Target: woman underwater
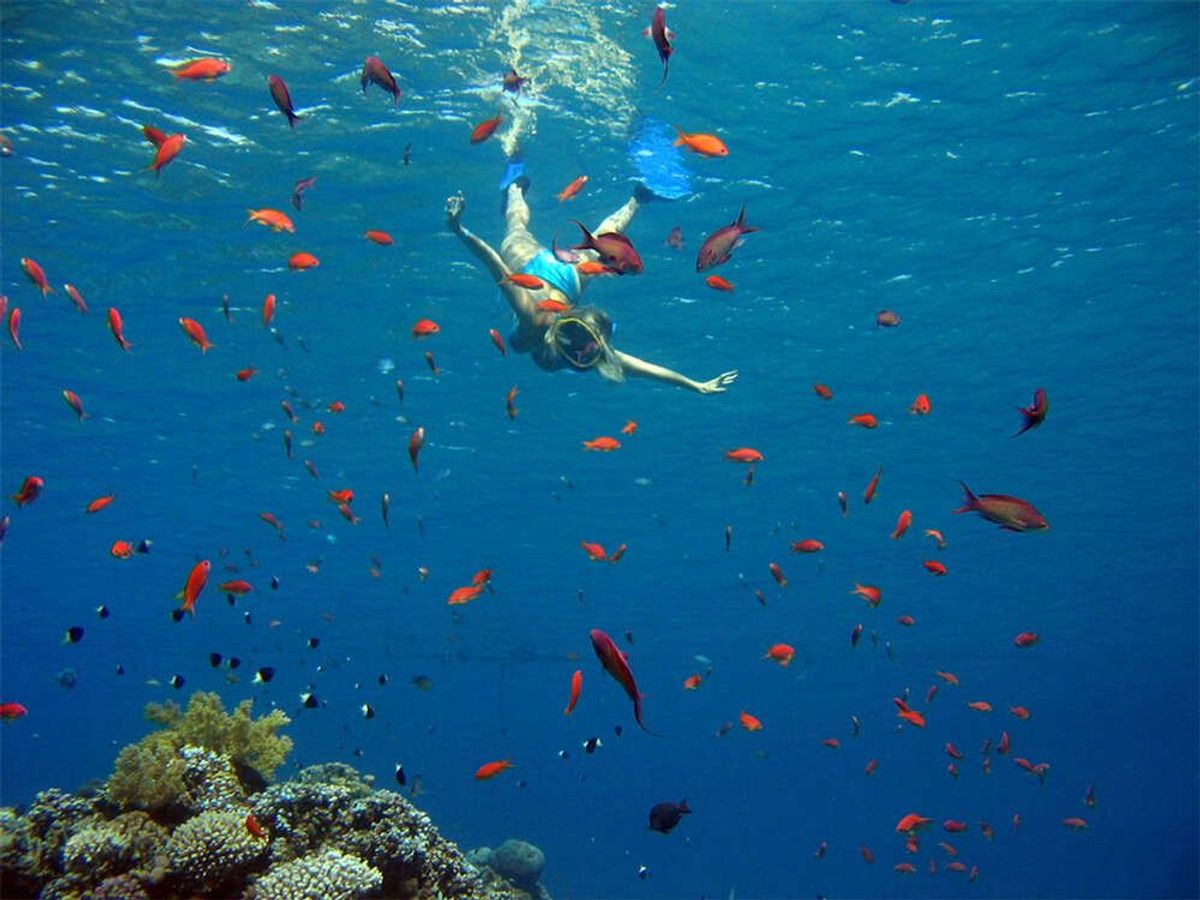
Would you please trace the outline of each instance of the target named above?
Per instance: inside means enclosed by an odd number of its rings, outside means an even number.
[[[506,192],[506,234],[498,251],[460,224],[466,203],[461,194],[446,199],[446,224],[495,279],[518,320],[508,342],[516,353],[530,353],[538,367],[550,371],[567,368],[583,371],[594,369],[607,379],[621,382],[626,375],[646,377],[706,394],[723,392],[739,375],[734,369],[702,383],[673,370],[619,351],[610,343],[614,325],[606,312],[596,306],[576,306],[588,281],[574,266],[560,261],[534,238],[528,229],[530,213],[523,194],[528,182],[522,178],[508,185]],[[602,222],[594,233],[623,232],[640,205],[637,194]],[[509,273],[524,273],[537,276],[545,286],[535,290],[524,289],[508,280]],[[556,300],[571,307],[559,313],[538,307],[543,300]],[[594,251],[581,251],[584,258],[596,259]]]

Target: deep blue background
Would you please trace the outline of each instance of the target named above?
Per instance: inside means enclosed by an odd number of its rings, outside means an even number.
[[[678,46],[667,84],[644,28],[650,5],[213,4],[205,16],[148,3],[4,3],[0,124],[16,151],[2,162],[3,290],[24,312],[24,353],[3,345],[3,490],[10,495],[31,472],[47,479],[44,497],[18,512],[3,548],[2,696],[31,710],[0,733],[2,802],[108,775],[117,748],[145,733],[141,710],[176,672],[192,687],[294,712],[295,766],[342,758],[389,782],[395,761],[423,779],[422,806],[465,848],[519,835],[544,847],[549,889],[570,896],[1126,896],[1197,895],[1197,9],[1195,4],[914,3],[685,3],[667,13]],[[644,209],[629,229],[647,272],[591,288],[620,324],[617,346],[704,379],[737,366],[742,378],[722,397],[538,371],[526,357],[499,357],[486,337],[510,318],[485,276],[441,225],[444,197],[461,188],[469,227],[498,244],[500,144],[467,145],[472,124],[511,107],[496,88],[510,62],[534,81],[524,141],[536,234],[571,236],[571,216],[595,223],[628,196],[626,139],[638,111],[727,140],[728,159],[691,158],[696,196]],[[955,844],[981,877],[924,873],[941,832],[926,834],[913,878],[890,871],[906,854],[892,826],[907,811],[972,822]],[[173,625],[167,612],[192,563],[225,549],[257,589],[234,610],[209,586],[194,620]],[[1012,534],[949,512],[961,502],[955,481],[1032,500],[1053,524],[1048,534]],[[628,651],[657,740],[634,728],[627,699],[596,665],[586,633],[635,634]],[[738,286],[727,296],[705,288],[691,262],[704,233],[732,220],[744,202],[754,233],[720,272]],[[959,674],[928,709],[929,728],[898,733],[891,698],[908,687],[921,699],[937,668]],[[317,174],[293,236],[242,225],[247,207],[287,207],[293,181]],[[979,744],[1007,728],[1016,754],[1052,764],[1045,787],[994,753],[991,777],[980,774]],[[206,662],[214,650],[279,670],[270,687],[230,684]],[[165,65],[210,53],[231,59],[234,71],[214,84],[174,82]],[[188,134],[184,153],[155,180],[141,123]],[[406,91],[400,106],[356,80],[364,56],[380,54]],[[443,598],[481,566],[494,567],[496,593],[452,612]],[[686,796],[695,812],[668,837],[645,830],[650,805]],[[267,74],[283,75],[305,119],[290,132],[265,90]],[[580,440],[616,432],[629,417],[642,425],[617,454],[584,454]],[[1053,404],[1044,428],[1011,440],[1037,385]],[[751,488],[721,451],[748,444],[766,454]],[[949,578],[928,576],[926,526],[944,530]],[[589,564],[580,539],[630,545],[619,566]],[[301,411],[296,459],[283,458],[280,399]],[[38,259],[57,289],[45,302],[19,271],[20,256]],[[179,316],[199,318],[217,347],[203,357],[178,331]],[[120,563],[107,554],[113,539],[154,539],[152,554]],[[134,352],[121,354],[103,323],[106,306],[120,308]],[[350,527],[323,494],[351,486],[362,524]],[[762,733],[713,734],[746,707],[766,723]],[[280,296],[278,345],[257,320],[266,292]],[[572,720],[561,714],[573,669],[585,670],[584,695]],[[679,689],[701,653],[712,661],[712,678],[693,694]],[[799,648],[789,670],[759,660],[776,640]],[[885,588],[875,612],[847,593],[857,579]],[[478,785],[474,768],[505,756],[520,768]],[[417,476],[404,449],[416,424],[429,433]],[[787,543],[808,536],[827,543],[822,558],[790,556]],[[592,181],[568,209],[552,196],[581,172]],[[439,336],[414,344],[407,330],[424,315],[441,322]],[[79,392],[94,418],[78,424],[58,393]],[[947,740],[967,753],[957,781],[945,774]],[[94,312],[78,317],[60,287],[79,286]],[[879,637],[850,652],[846,635],[861,620]],[[315,252],[319,269],[288,273],[289,253]],[[887,539],[901,508],[916,518],[903,541]],[[869,509],[860,494],[879,464],[886,473]],[[297,695],[311,683],[326,707],[299,711]],[[266,509],[285,521],[286,544],[257,518]],[[844,424],[866,410],[882,420],[873,433]],[[920,391],[933,398],[929,418],[905,414]],[[95,517],[83,505],[112,490],[118,501]],[[685,253],[662,246],[673,225],[684,225]],[[390,249],[361,239],[367,227],[391,231]],[[898,329],[873,327],[883,307],[904,317]],[[394,500],[390,533],[377,514],[383,490]],[[1011,638],[1029,628],[1043,643],[1019,652]],[[516,384],[520,416],[506,419],[503,395]],[[766,570],[776,559],[791,581],[779,591]],[[88,629],[81,645],[59,643],[70,624]],[[68,665],[80,674],[71,692],[54,679]],[[595,733],[606,745],[591,758],[578,745]],[[1075,814],[1092,823],[1082,834],[1059,825]],[[1093,779],[1100,803],[1090,812],[1080,801]],[[837,512],[837,490],[853,498],[848,521]],[[231,325],[218,312],[224,292],[237,309]],[[816,380],[833,386],[832,403],[810,393]],[[241,385],[232,372],[250,364],[262,373]],[[1031,707],[1031,722],[1008,716],[1009,703]],[[994,704],[989,717],[965,709],[974,698]]]

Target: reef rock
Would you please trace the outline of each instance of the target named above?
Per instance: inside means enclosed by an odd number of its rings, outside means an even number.
[[[344,854],[336,849],[327,849],[322,853],[309,855],[274,867],[254,884],[246,896],[252,900],[293,900],[293,898],[312,897],[324,900],[349,900],[370,895],[379,891],[383,883],[382,873],[356,857]]]

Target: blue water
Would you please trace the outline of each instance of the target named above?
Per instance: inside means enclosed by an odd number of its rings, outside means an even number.
[[[12,515],[3,551],[0,701],[24,703],[30,715],[0,729],[0,800],[27,803],[37,790],[106,777],[117,749],[144,734],[143,704],[203,689],[292,713],[293,767],[339,758],[390,782],[396,761],[423,781],[419,803],[464,848],[522,836],[546,850],[548,889],[571,897],[1044,896],[1196,896],[1198,892],[1197,246],[1198,20],[1194,3],[684,3],[667,11],[677,44],[667,85],[645,28],[650,4],[211,4],[202,17],[173,4],[4,2],[0,123],[15,152],[2,160],[2,290],[23,312],[23,353],[0,349],[4,495],[33,473],[47,481],[42,498]],[[472,125],[513,106],[497,89],[509,63],[532,79],[521,124],[535,234],[546,240],[599,220],[629,196],[628,138],[639,113],[725,139],[728,159],[688,158],[695,195],[643,208],[629,230],[647,269],[588,291],[619,322],[618,347],[703,380],[737,367],[741,378],[722,396],[538,370],[526,356],[499,356],[486,334],[511,322],[487,277],[443,226],[443,198],[461,189],[469,228],[499,244],[500,139],[470,147]],[[1026,497],[1052,522],[1048,534],[1013,534],[960,515],[958,477],[977,490]],[[737,285],[730,295],[706,288],[691,262],[704,234],[733,220],[743,203],[755,232],[718,272]],[[587,635],[598,626],[627,650],[656,739],[634,727],[628,699],[597,665]],[[908,811],[971,823],[963,836],[925,832],[913,877],[891,871],[908,857],[893,825]],[[316,174],[292,236],[243,225],[246,208],[286,209],[294,181]],[[198,558],[215,562],[195,619],[172,623],[173,596]],[[1017,755],[1052,765],[1044,786],[993,751],[991,775],[981,773],[980,743],[1005,729]],[[187,133],[185,151],[155,179],[141,124]],[[233,61],[217,83],[174,82],[166,66],[208,54]],[[405,90],[400,105],[357,79],[366,55],[381,55]],[[650,805],[686,797],[694,811],[668,836],[645,829]],[[495,593],[451,609],[444,598],[480,567],[493,567]],[[303,120],[290,131],[266,91],[267,74],[284,76]],[[585,453],[579,441],[617,431],[631,417],[641,426],[615,454]],[[1010,439],[1038,385],[1052,401],[1042,428]],[[214,588],[234,564],[256,589],[232,609]],[[929,727],[899,731],[892,699],[907,688]],[[589,563],[578,541],[630,546],[618,566]],[[763,451],[752,486],[722,452],[739,445]],[[36,258],[56,289],[45,301],[19,270],[20,257]],[[180,315],[200,320],[216,347],[203,356],[179,331]],[[114,539],[153,540],[152,553],[122,562],[107,555]],[[120,308],[133,352],[122,354],[104,325],[108,306]],[[352,487],[359,526],[342,520],[324,491]],[[283,398],[299,413],[294,460],[283,455]],[[714,734],[744,708],[763,719],[763,731]],[[244,659],[237,684],[207,665],[212,650]],[[418,424],[428,432],[419,475],[408,465],[407,437]],[[279,295],[278,343],[259,322],[265,293]],[[778,640],[798,648],[790,669],[759,659]],[[878,610],[849,595],[856,580],[885,588]],[[944,870],[947,836],[979,880]],[[502,757],[519,768],[476,784],[475,767]],[[574,717],[561,712],[574,669],[586,673]],[[811,536],[827,544],[819,558],[789,554],[788,543]],[[417,343],[407,333],[418,317],[436,318],[442,333]],[[701,654],[712,676],[694,693],[680,689]],[[592,180],[568,208],[553,195],[582,173]],[[93,417],[79,424],[58,393],[78,392]],[[961,678],[924,707],[937,668]],[[318,269],[287,272],[289,254],[314,252]],[[81,318],[61,291],[69,280],[93,311]],[[947,774],[946,740],[965,752],[957,780]],[[860,497],[877,465],[885,471],[873,505]],[[899,542],[888,535],[906,507],[915,525]],[[268,509],[286,525],[286,543],[257,517]],[[931,396],[931,416],[906,414],[918,392]],[[880,417],[874,432],[846,425],[860,411]],[[366,228],[389,230],[392,248],[362,240]],[[277,667],[270,686],[249,684],[258,665]],[[84,504],[112,491],[117,501],[89,517]],[[922,529],[941,528],[950,543],[938,554]],[[393,497],[390,532],[377,511],[384,490]],[[883,308],[902,315],[899,328],[874,327]],[[951,571],[935,580],[919,564],[934,557]],[[1041,633],[1038,647],[1012,647],[1022,630]],[[516,384],[518,417],[506,418],[503,397]],[[790,584],[775,586],[767,562],[780,562]],[[60,642],[74,624],[87,628],[81,644]],[[79,673],[73,690],[55,680],[67,666]],[[662,243],[680,223],[686,250]],[[310,685],[324,707],[298,708]]]

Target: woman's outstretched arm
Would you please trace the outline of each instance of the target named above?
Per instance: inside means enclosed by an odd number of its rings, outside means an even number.
[[[486,242],[461,225],[461,217],[466,207],[465,199],[460,193],[446,199],[446,223],[449,230],[457,236],[467,248],[482,264],[497,284],[515,314],[526,324],[532,323],[537,313],[536,305],[528,292],[507,280],[510,270],[496,251]]]
[[[738,370],[729,371],[705,382],[698,382],[671,369],[638,358],[614,348],[613,352],[622,367],[623,372],[628,375],[650,378],[674,385],[687,388],[703,394],[724,392],[727,386],[735,381],[738,375]]]

